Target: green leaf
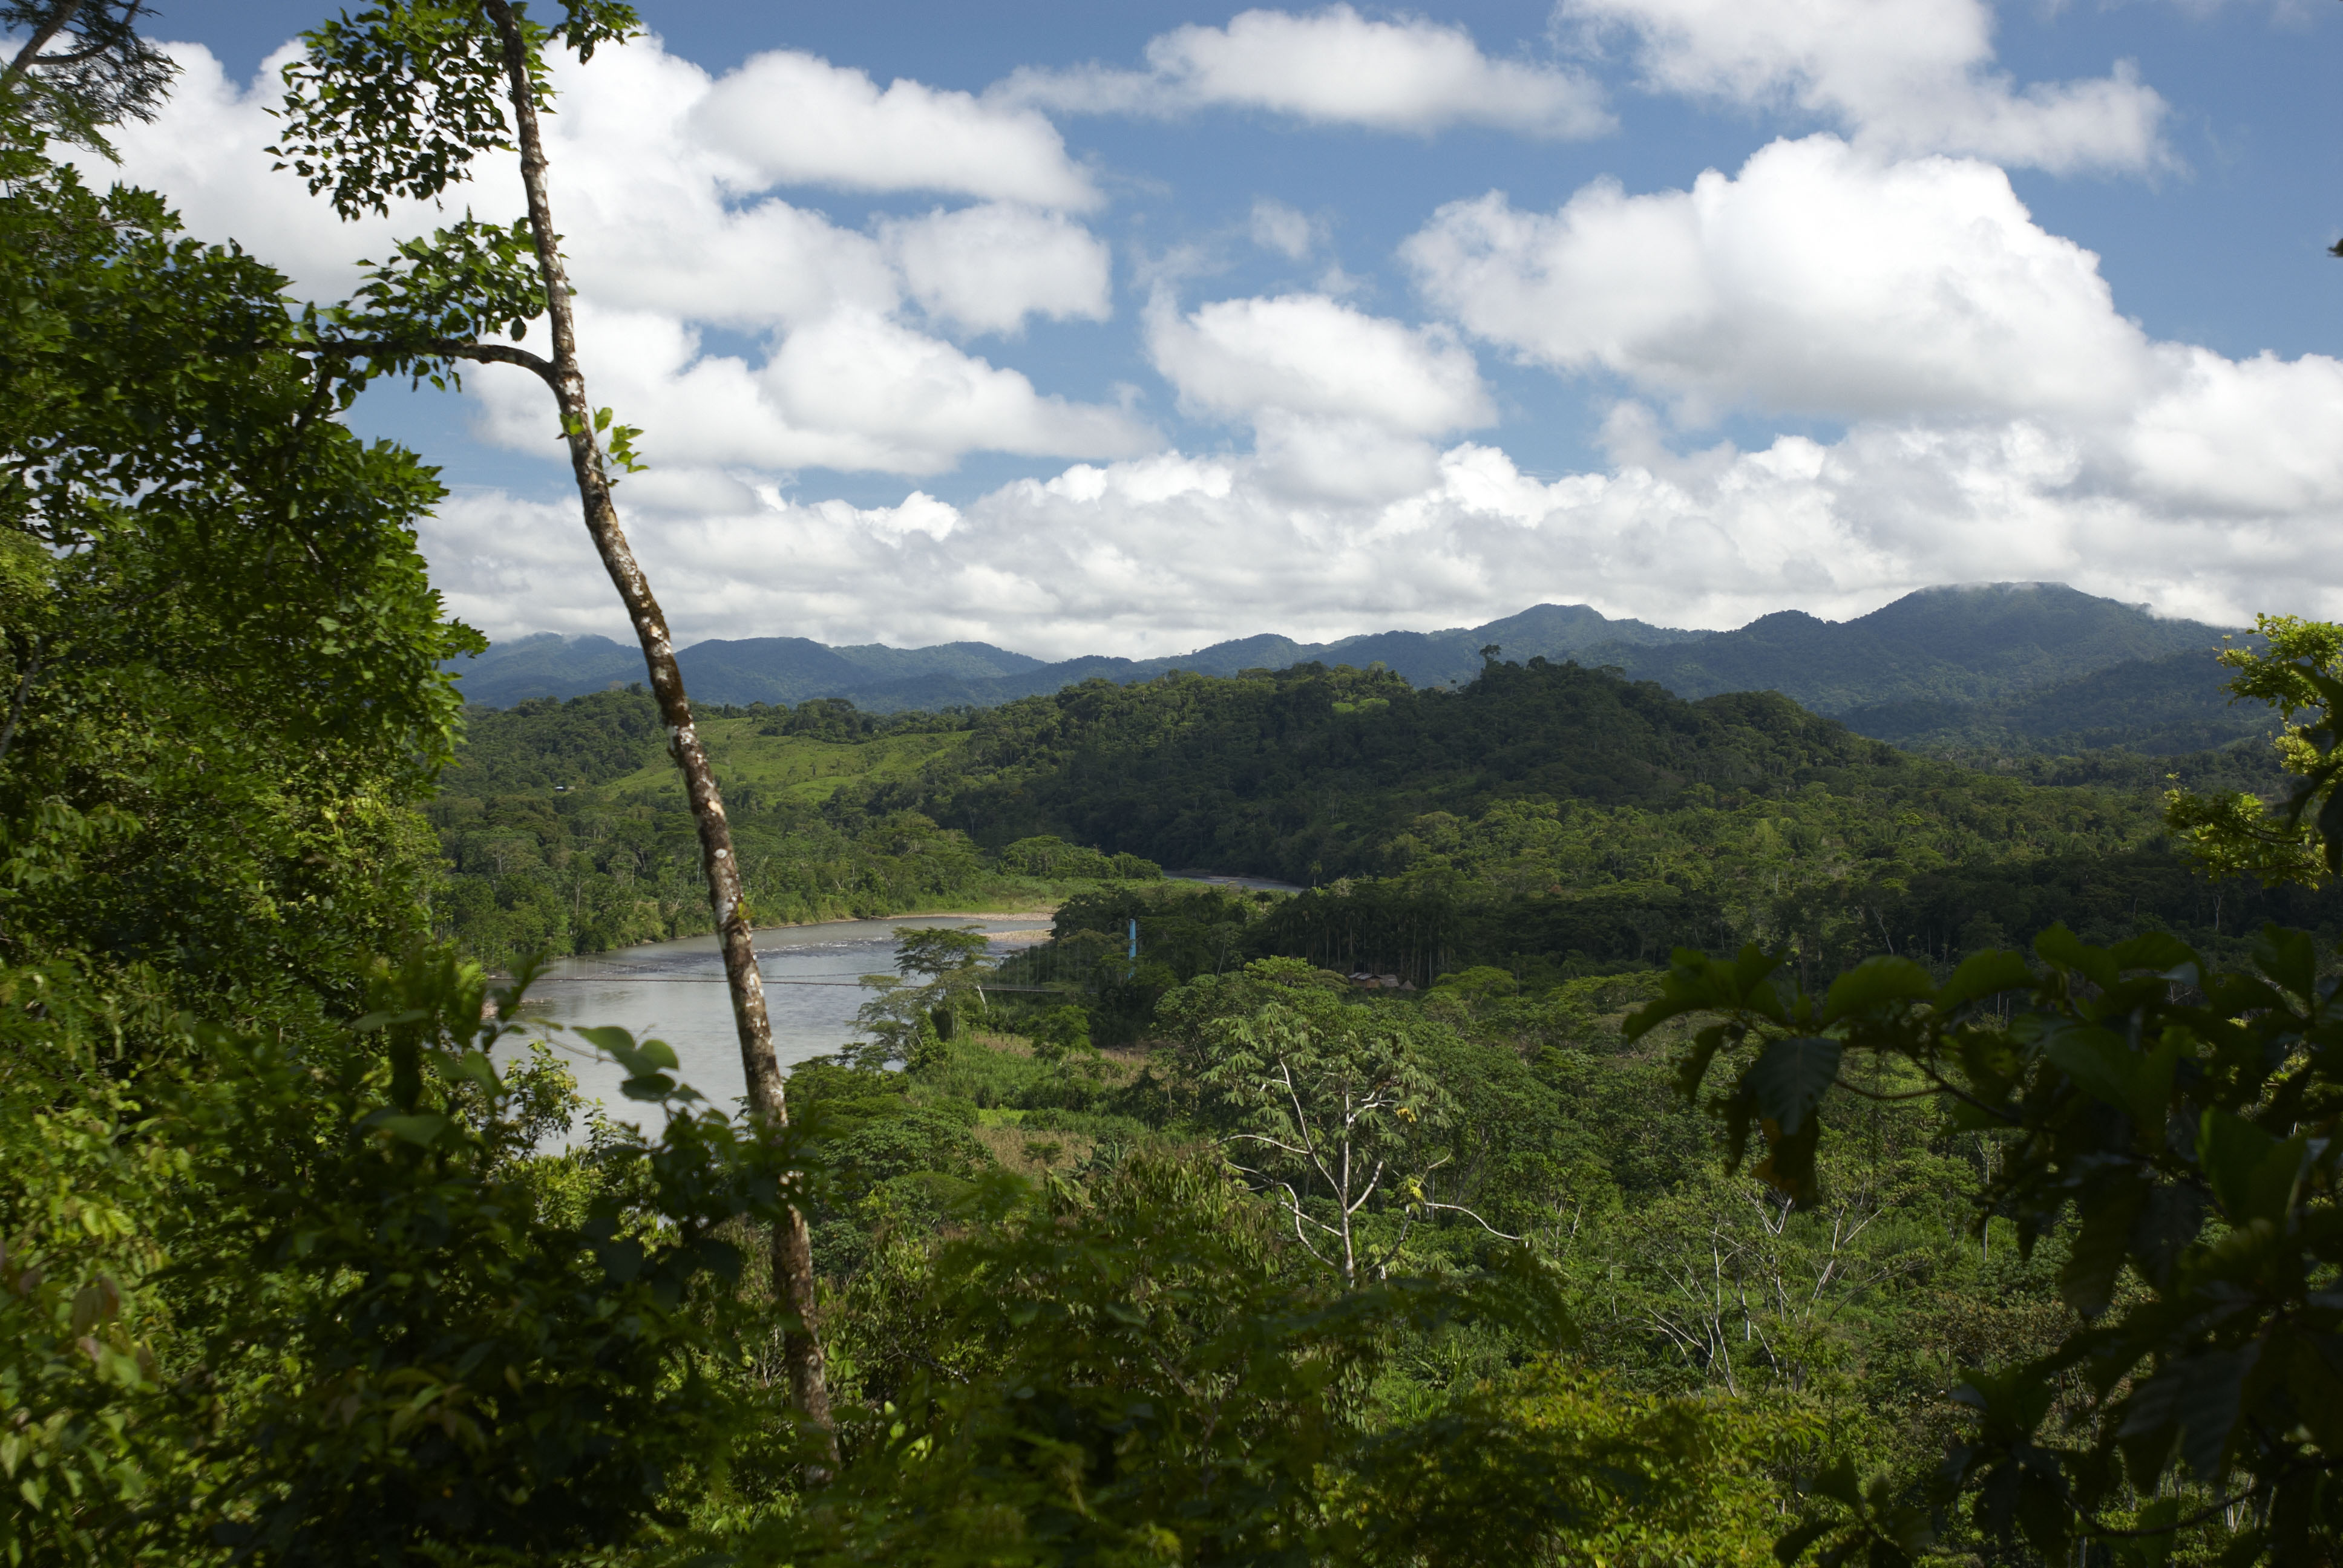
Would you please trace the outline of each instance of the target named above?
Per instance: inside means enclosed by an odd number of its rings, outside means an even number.
[[[425,1147],[431,1145],[450,1124],[446,1117],[429,1113],[402,1114],[387,1111],[378,1111],[367,1118],[363,1124],[388,1131],[400,1140]]]
[[[647,1251],[639,1241],[620,1237],[600,1243],[594,1248],[597,1259],[608,1279],[619,1284],[629,1283],[639,1275],[647,1257]]]
[[[1957,1008],[2000,992],[2015,990],[2032,990],[2036,978],[2023,956],[2010,950],[1977,952],[1964,960],[1934,999],[1934,1005],[1940,1013],[1950,1013]]]
[[[2147,970],[2166,975],[2186,968],[2192,977],[2201,967],[2196,951],[2168,933],[2152,930],[2117,943],[2107,951],[2115,962],[2124,970]]]
[[[2179,1453],[2198,1480],[2209,1483],[2220,1480],[2228,1446],[2239,1421],[2245,1382],[2261,1354],[2259,1341],[2228,1351],[2204,1350],[2178,1359],[2137,1387],[2124,1405],[2125,1414],[2117,1436],[2145,1442],[2146,1447],[2127,1446],[2127,1457],[2154,1465],[2159,1463],[2157,1444],[2167,1432],[2177,1433]],[[2136,1483],[2141,1478],[2137,1462],[2133,1465]]]
[[[2054,967],[2077,973],[2102,990],[2112,989],[2120,979],[2120,970],[2111,952],[2082,942],[2062,921],[2037,935],[2034,945],[2038,957]]]
[[[2308,1158],[2308,1141],[2300,1138],[2283,1141],[2253,1123],[2217,1107],[2203,1112],[2197,1143],[2197,1156],[2224,1214],[2232,1225],[2242,1226],[2256,1218],[2281,1221],[2292,1202]]]
[[[2129,1245],[2129,1256],[2150,1283],[2161,1291],[2169,1286],[2173,1268],[2182,1254],[2203,1232],[2207,1208],[2202,1193],[2194,1184],[2157,1184],[2151,1187],[2148,1198],[2135,1221]]]
[[[468,1050],[459,1054],[453,1062],[453,1072],[459,1078],[476,1084],[492,1095],[502,1089],[502,1082],[493,1063],[485,1054],[476,1050]]]
[[[1826,1037],[1797,1036],[1771,1041],[1743,1076],[1742,1084],[1761,1117],[1777,1123],[1783,1137],[1795,1137],[1837,1077],[1845,1049],[1840,1041]]]
[[[677,1092],[677,1081],[664,1072],[633,1073],[620,1083],[621,1091],[628,1099],[642,1101],[660,1102],[674,1097]]]
[[[1842,1459],[1825,1469],[1815,1476],[1809,1489],[1815,1493],[1838,1503],[1850,1509],[1859,1510],[1863,1503],[1859,1477],[1851,1462]]]
[[[1730,1031],[1725,1024],[1713,1024],[1698,1031],[1694,1040],[1693,1048],[1679,1065],[1676,1080],[1677,1090],[1688,1100],[1695,1099],[1715,1058],[1726,1044]]]
[[[1821,1017],[1825,1023],[1900,1001],[1926,1000],[1936,994],[1936,986],[1926,969],[1910,960],[1897,957],[1875,957],[1862,961],[1834,982],[1827,994]]]
[[[2265,924],[2252,945],[2254,964],[2271,982],[2296,998],[2306,1002],[2318,995],[2318,964],[2316,939],[2308,931]]]
[[[1736,958],[1732,970],[1732,981],[1740,1006],[1781,1023],[1788,1020],[1781,985],[1776,982],[1786,980],[1787,953],[1766,951],[1754,943],[1745,944]]]
[[[2116,1550],[2127,1568],[2164,1568],[2175,1543],[2173,1533],[2180,1518],[2180,1502],[2177,1496],[2165,1496],[2148,1500],[2138,1508],[2130,1527],[2137,1538],[2107,1543]]]
[[[2137,1222],[2147,1201],[2151,1185],[2143,1172],[2121,1171],[2094,1183],[2077,1202],[2082,1221],[2071,1244],[2069,1257],[2059,1274],[2059,1295],[2071,1308],[2088,1319],[2106,1312],[2125,1261]]]
[[[588,1043],[602,1050],[614,1054],[622,1050],[631,1050],[636,1043],[629,1030],[615,1026],[598,1026],[578,1029],[576,1032]]]
[[[369,1032],[387,1028],[424,1021],[431,1016],[427,1010],[409,1009],[397,1011],[379,1011],[367,1013],[357,1020],[350,1026],[354,1031]]]
[[[2139,1099],[2136,1091],[2142,1073],[2143,1059],[2128,1049],[2120,1038],[2095,1027],[2063,1029],[2043,1045],[2043,1056],[2084,1091],[2113,1107],[2136,1117]]]
[[[2257,1166],[2250,1180],[2247,1200],[2251,1215],[2282,1225],[2295,1206],[2313,1156],[2308,1135],[2298,1135],[2281,1143],[2268,1152]]]
[[[1775,1559],[1785,1566],[1795,1563],[1810,1546],[1834,1530],[1841,1527],[1838,1522],[1825,1519],[1808,1521],[1794,1528],[1776,1540],[1773,1548]]]
[[[1792,1134],[1784,1132],[1769,1119],[1762,1124],[1768,1144],[1768,1157],[1753,1169],[1751,1174],[1792,1198],[1801,1209],[1811,1204],[1819,1197],[1819,1185],[1813,1166],[1822,1124],[1819,1118],[1809,1116],[1803,1126]]]
[[[2047,1413],[2058,1386],[2034,1366],[2022,1363],[1994,1371],[1968,1370],[1950,1397],[1956,1402],[1978,1411],[1983,1419],[1981,1436],[1990,1442],[2011,1447],[2029,1441]]]

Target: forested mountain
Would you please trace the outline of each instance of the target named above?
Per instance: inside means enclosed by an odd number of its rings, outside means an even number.
[[[707,731],[773,918],[878,911],[891,899],[1003,900],[1023,843],[1061,840],[1140,863],[1258,875],[1322,889],[1255,932],[1261,951],[1403,971],[1425,984],[1445,965],[1498,962],[1524,976],[1652,962],[1678,944],[1795,938],[1814,964],[1845,962],[1881,943],[1945,955],[2057,921],[2110,940],[2148,920],[2219,948],[2268,915],[2325,925],[2336,911],[2247,883],[2208,885],[2167,848],[2155,802],[2173,774],[2198,786],[2274,793],[2280,785],[2266,749],[2152,757],[2117,750],[1986,771],[1910,756],[1768,692],[1684,699],[1612,672],[1535,659],[1493,662],[1463,689],[1416,689],[1395,674],[1312,666],[1234,678],[1178,674],[1128,687],[1105,680],[970,714],[869,716],[833,701],[710,712]],[[456,935],[500,958],[540,942],[558,951],[700,930],[690,829],[646,697],[623,691],[472,715],[469,740],[432,815],[456,877],[440,907]]]
[[[712,928],[696,839],[651,699],[639,690],[612,690],[567,701],[537,699],[504,710],[470,710],[465,746],[424,813],[436,830],[447,875],[433,910],[440,927],[496,964],[702,933]],[[1042,835],[1025,846],[994,842],[990,854],[914,811],[825,809],[840,790],[888,789],[944,766],[970,738],[963,719],[911,714],[885,721],[819,699],[789,711],[709,712],[701,727],[724,787],[748,898],[765,924],[927,910],[1046,906],[1101,879],[1154,879],[1161,869],[1140,857],[1104,855]]]
[[[2157,618],[2146,611],[2054,584],[2016,583],[1939,588],[1917,591],[1864,617],[1834,624],[1795,610],[1768,615],[1739,629],[1685,644],[1656,648],[1622,646],[1588,650],[1587,660],[1611,662],[1689,699],[1731,690],[1775,689],[1817,711],[1835,715],[1861,707],[1894,702],[1986,700],[2068,680],[2119,663],[2196,653],[2203,656],[2207,692],[2220,684],[2209,655],[2221,646],[2222,629],[2194,622]]]
[[[2274,734],[2275,720],[2265,705],[2235,702],[2225,688],[2230,674],[2201,648],[2149,659],[2131,659],[2077,678],[1979,702],[1921,699],[1867,704],[1838,715],[1852,729],[1908,749],[1969,753],[2002,751],[2066,756],[2117,748],[2143,754],[2181,753],[2212,749]]]
[[[2301,715],[2302,822],[2271,815],[2273,749],[1992,757],[1989,769],[1907,755],[1774,691],[1697,696],[1536,647],[1622,627],[1552,607],[1474,632],[1354,640],[1334,668],[1267,638],[1220,649],[1236,672],[1093,679],[980,709],[875,715],[835,697],[703,706],[693,718],[730,813],[730,849],[687,807],[658,709],[608,648],[608,690],[465,709],[444,667],[480,640],[447,617],[416,544],[443,490],[429,462],[334,419],[371,384],[541,317],[554,228],[463,224],[405,244],[351,307],[305,313],[254,255],[190,241],[151,192],[90,188],[52,134],[85,141],[171,84],[134,0],[14,5],[34,35],[0,85],[0,1557],[14,1568],[723,1568],[1544,1565],[2334,1563],[2343,1544],[2343,1029],[2334,983],[2343,825],[2343,627],[2269,619],[2237,678]],[[526,18],[512,5],[372,6],[304,35],[279,133],[350,193],[429,196],[593,46],[623,47],[632,15],[598,1]],[[1868,629],[1768,628],[1747,668],[1803,646],[1831,682],[1893,643],[1897,699],[1998,704],[1996,734],[2095,732],[2075,715],[2133,699],[2148,729],[2194,709],[2152,627],[2035,590],[1928,601]],[[777,1084],[758,1043],[749,924],[1007,896],[1056,906],[1049,941],[996,963],[972,932],[908,929],[840,1050]],[[660,1040],[536,1016],[538,956],[709,928],[719,906],[736,945],[749,1109],[709,1103]],[[850,668],[930,683],[1028,680],[1043,672],[976,644],[904,654],[779,638],[714,648],[701,668],[773,683]],[[1296,894],[1167,879],[1155,856],[1313,883]],[[569,1062],[618,1068],[622,1105],[589,1104]],[[2268,880],[2204,875],[2172,841]],[[507,651],[557,673],[575,644]],[[1460,669],[1457,637],[1508,644]],[[2168,775],[2208,791],[2159,807]]]
[[[964,642],[904,650],[874,644],[831,648],[796,637],[706,641],[683,651],[681,659],[691,691],[700,700],[727,704],[793,703],[818,697],[849,697],[865,710],[879,712],[992,705],[1100,678],[1129,684],[1176,670],[1231,677],[1247,668],[1275,668],[1314,660],[1365,668],[1379,661],[1419,686],[1468,680],[1479,670],[1481,647],[1494,640],[1514,657],[1561,658],[1594,646],[1633,648],[1696,640],[1710,635],[1607,618],[1585,606],[1542,605],[1483,626],[1432,632],[1390,631],[1309,645],[1271,633],[1227,641],[1187,654],[1151,660],[1089,655],[1052,664],[980,643]],[[499,708],[537,697],[570,697],[628,683],[639,676],[639,654],[606,638],[541,633],[497,645],[480,656],[451,662],[469,704]]]
[[[2046,753],[2117,745],[2149,753],[2201,749],[2255,733],[2253,719],[2231,715],[2212,654],[2221,633],[2051,584],[1999,584],[1924,590],[1845,624],[1785,611],[1724,634],[1677,631],[1606,618],[1585,607],[1544,605],[1475,628],[1430,633],[1389,631],[1312,646],[1271,634],[1233,640],[1173,658],[1147,660],[1091,656],[1051,664],[976,642],[902,650],[877,645],[832,648],[793,637],[701,642],[680,656],[690,689],[700,700],[736,706],[843,696],[870,712],[991,707],[1099,678],[1129,685],[1176,671],[1224,677],[1312,662],[1365,669],[1379,664],[1418,688],[1461,684],[1478,676],[1482,647],[1494,644],[1514,663],[1534,658],[1615,666],[1690,699],[1738,690],[1778,690],[1815,711],[1842,716],[1856,731],[1922,749],[1996,749]],[[468,702],[485,708],[621,687],[639,675],[636,652],[603,638],[538,635],[496,646],[476,659],[455,661]]]
[[[1165,863],[1271,876],[1342,891],[1297,901],[1285,935],[1326,959],[1325,931],[1345,929],[1349,960],[1431,976],[1443,961],[1537,967],[1654,961],[1675,943],[1791,940],[1817,965],[1843,963],[1880,945],[1952,956],[2003,932],[2060,921],[2110,940],[2147,919],[2217,946],[2268,915],[2332,926],[2339,910],[2248,883],[2208,886],[2167,849],[2155,803],[2169,775],[2206,788],[2278,790],[2268,753],[2217,751],[2072,769],[2077,783],[2050,786],[1911,757],[1769,693],[1727,694],[1690,702],[1607,672],[1534,660],[1496,663],[1460,691],[1413,689],[1397,677],[1311,667],[1235,681],[1181,676],[1131,689],[1099,683],[972,716],[969,743],[916,778],[840,795],[837,807],[918,810],[985,844],[1047,832]]]

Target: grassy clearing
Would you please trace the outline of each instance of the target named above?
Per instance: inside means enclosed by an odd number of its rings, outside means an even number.
[[[980,1124],[972,1131],[977,1140],[1001,1167],[1031,1179],[1052,1170],[1067,1170],[1080,1166],[1094,1150],[1097,1140],[1084,1133],[1051,1129],[1029,1131],[1019,1125],[1006,1123]]]
[[[712,719],[700,725],[719,784],[728,790],[750,786],[766,800],[820,805],[850,781],[899,782],[917,778],[930,765],[966,746],[969,732],[900,734],[849,742],[799,736],[759,734],[760,720],[753,719]],[[608,785],[613,795],[646,801],[681,801],[681,781],[673,764],[662,756]]]

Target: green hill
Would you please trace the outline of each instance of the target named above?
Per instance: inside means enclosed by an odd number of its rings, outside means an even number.
[[[902,649],[874,644],[833,647],[790,637],[704,640],[679,655],[689,688],[698,700],[719,704],[797,703],[814,698],[848,697],[870,712],[992,706],[1097,678],[1130,683],[1179,670],[1222,676],[1315,661],[1365,667],[1379,662],[1420,686],[1469,681],[1479,669],[1481,647],[1496,641],[1513,658],[1564,658],[1598,644],[1634,648],[1697,640],[1711,635],[1608,618],[1584,606],[1541,605],[1486,625],[1430,632],[1388,631],[1312,644],[1269,633],[1222,642],[1186,654],[1150,659],[1087,655],[1052,663],[976,641]],[[642,676],[636,651],[603,637],[542,633],[496,645],[482,656],[453,662],[469,705],[499,708],[541,697],[566,698],[627,685]]]
[[[959,772],[900,800],[985,839],[1024,838],[1030,828],[1118,849],[1150,844],[1150,859],[1304,881],[1376,870],[1385,845],[1426,812],[1479,812],[1497,799],[1522,798],[1662,809],[1697,788],[1709,798],[1753,799],[1826,777],[1908,769],[1902,755],[1770,693],[1733,694],[1691,702],[1574,664],[1537,660],[1493,666],[1462,692],[1414,688],[1398,675],[1310,665],[1236,680],[1182,674],[1129,688],[1101,681],[979,715]]]
[[[1004,850],[1046,838],[1165,866],[1264,876],[1319,889],[1262,928],[1263,950],[1430,976],[1443,965],[1487,961],[1543,972],[1657,961],[1677,944],[1793,943],[1817,965],[1850,961],[1883,946],[1955,957],[1994,931],[2035,930],[2062,919],[2095,941],[2127,936],[2144,921],[2232,942],[2264,917],[2318,925],[2337,898],[2207,885],[2165,847],[2156,798],[2174,771],[2201,788],[2270,789],[2267,749],[2156,758],[2114,749],[2068,756],[1990,754],[1985,769],[1914,756],[1774,693],[1727,693],[1690,700],[1601,668],[1537,658],[1492,663],[1463,688],[1416,688],[1395,672],[1309,665],[1234,678],[1179,674],[1130,685],[1103,679],[975,712],[875,717],[834,701],[709,712],[704,721],[760,910],[793,920],[1002,897]],[[501,954],[538,940],[580,948],[696,929],[695,845],[647,695],[625,690],[475,715],[462,760],[432,812],[455,877],[442,907],[458,935]],[[2187,657],[2119,666],[1999,709],[2060,736],[2071,715],[2127,700],[2148,717],[2204,694]]]
[[[2274,728],[2269,709],[2258,703],[2234,704],[2225,687],[2230,673],[2203,648],[2154,658],[2130,660],[2064,681],[1984,702],[1916,700],[1865,705],[1842,713],[1842,719],[1855,731],[1909,749],[1936,751],[2006,751],[2040,755],[2065,755],[2116,748],[2153,755],[2197,752],[2268,736]]]
[[[2059,584],[2016,583],[1936,588],[1916,592],[1866,616],[1835,624],[1793,610],[1764,617],[1745,627],[1691,643],[1654,648],[1614,645],[1587,653],[1688,698],[1745,689],[1779,691],[1818,711],[1835,714],[1885,704],[1986,702],[2125,663],[2210,650],[2220,646],[2222,629],[2196,622],[2157,618],[2145,608],[2090,596]],[[2098,727],[2087,715],[2077,729]]]
[[[1968,585],[1916,591],[1865,616],[1837,623],[1787,610],[1725,633],[1690,632],[1608,618],[1587,607],[1544,604],[1481,626],[1431,632],[1388,631],[1312,644],[1266,633],[1153,660],[1092,655],[1051,663],[976,641],[904,649],[872,644],[832,648],[799,637],[709,640],[683,650],[680,662],[695,699],[714,705],[784,704],[841,697],[873,713],[995,708],[1097,680],[1130,686],[1178,672],[1225,678],[1308,664],[1384,669],[1419,689],[1467,684],[1480,677],[1483,648],[1496,645],[1509,663],[1536,658],[1613,667],[1691,699],[1733,691],[1775,690],[1817,712],[1845,717],[1858,732],[1924,749],[1988,749],[2043,755],[2116,745],[2150,753],[2201,750],[2257,732],[2252,719],[2231,713],[2206,651],[2218,645],[2221,632],[2056,584]],[[482,708],[626,687],[641,674],[634,651],[605,638],[540,635],[500,645],[459,667],[468,700]]]

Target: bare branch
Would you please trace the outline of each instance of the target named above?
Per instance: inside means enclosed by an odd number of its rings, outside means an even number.
[[[403,340],[379,338],[372,339],[320,339],[314,348],[322,357],[345,358],[366,357],[438,357],[513,365],[528,370],[558,390],[559,379],[554,364],[538,356],[513,346],[452,339]]]
[[[1463,1213],[1493,1235],[1507,1241],[1518,1242],[1522,1241],[1522,1237],[1498,1231],[1474,1211],[1464,1206],[1425,1200],[1423,1204],[1426,1209]]]

